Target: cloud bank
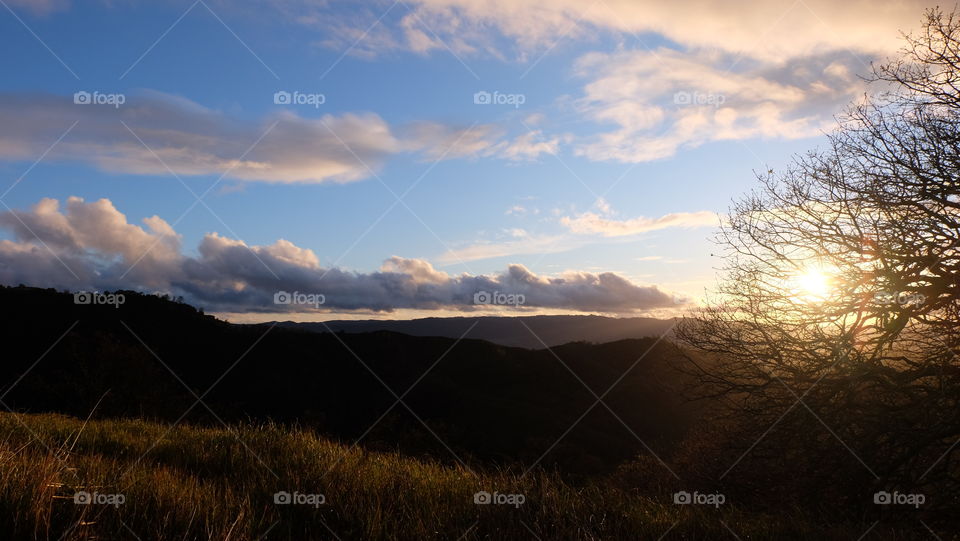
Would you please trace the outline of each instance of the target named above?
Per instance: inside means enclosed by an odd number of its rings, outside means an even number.
[[[180,237],[164,219],[154,216],[144,219],[143,226],[133,224],[107,199],[90,202],[71,196],[62,209],[58,200],[45,198],[28,211],[0,212],[0,227],[14,240],[0,240],[0,284],[24,284],[74,290],[110,290],[119,288],[182,295],[190,302],[218,312],[273,312],[317,310],[314,305],[274,304],[274,295],[280,291],[324,295],[323,309],[335,311],[456,308],[464,310],[477,309],[474,296],[480,292],[524,295],[524,307],[625,313],[675,307],[674,297],[654,286],[640,286],[615,273],[568,272],[559,276],[540,276],[521,265],[509,265],[504,272],[488,275],[451,275],[435,269],[426,260],[391,257],[377,271],[365,273],[323,267],[315,253],[282,239],[268,246],[251,245],[212,232],[204,236],[194,257],[182,254]]]
[[[690,49],[709,49],[773,61],[841,50],[882,54],[894,51],[899,45],[897,39],[904,24],[918,21],[923,9],[937,4],[926,0],[911,0],[881,3],[868,0],[837,2],[829,0],[749,0],[738,3],[735,10],[728,3],[697,0],[662,2],[655,0],[605,0],[601,2],[514,0],[413,0],[402,5],[408,9],[391,8],[390,16],[371,28],[371,23],[392,6],[390,1],[369,5],[338,16],[332,6],[347,7],[348,3],[284,0],[273,4],[292,20],[324,30],[324,44],[339,48],[356,43],[355,53],[368,56],[399,48],[419,53],[450,50],[462,55],[480,54],[515,55],[523,60],[532,60],[562,40],[593,40],[598,31],[645,38],[644,33],[654,33]],[[368,39],[356,41],[369,28]]]
[[[605,0],[593,3],[574,0],[414,0],[398,6],[387,2],[356,8],[347,3],[285,0],[275,5],[289,18],[324,32],[323,45],[369,58],[399,50],[422,54],[456,54],[468,67],[478,58],[516,59],[535,70],[544,56],[569,47],[600,47],[607,38],[615,41],[613,50],[581,54],[573,70],[585,83],[582,94],[571,97],[572,109],[587,121],[585,132],[579,132],[572,152],[594,161],[642,162],[671,157],[681,150],[719,141],[741,141],[759,138],[795,139],[815,136],[834,127],[833,116],[864,93],[867,85],[856,76],[870,73],[870,61],[882,61],[902,47],[901,32],[918,26],[924,10],[937,4],[928,0],[877,3],[867,0],[836,2],[828,0],[747,0],[733,9],[727,3],[698,0]]]
[[[136,96],[126,96],[121,106],[94,103],[76,104],[71,97],[48,95],[0,94],[0,159],[32,161],[43,155],[45,159],[86,163],[108,172],[147,175],[215,175],[236,180],[287,183],[350,182],[370,177],[388,157],[401,153],[417,153],[430,160],[478,156],[500,158],[513,161],[534,159],[543,152],[555,151],[555,144],[535,146],[522,137],[510,141],[502,131],[486,124],[463,128],[428,122],[394,128],[374,112],[326,114],[310,119],[283,108],[257,121],[241,120],[184,99],[156,92],[146,92]]]

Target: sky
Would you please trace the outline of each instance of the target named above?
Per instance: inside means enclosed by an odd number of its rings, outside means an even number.
[[[81,291],[133,290],[172,294],[230,320],[389,318],[473,314],[593,313],[626,316],[675,314],[705,301],[722,265],[710,240],[730,202],[756,186],[755,173],[788,167],[792,156],[818,147],[846,106],[871,90],[861,76],[902,47],[900,32],[919,27],[926,2],[747,1],[743,2],[579,0],[228,1],[54,0],[0,0],[0,282]]]

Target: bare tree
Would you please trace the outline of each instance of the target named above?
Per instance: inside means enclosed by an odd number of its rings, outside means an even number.
[[[960,206],[960,24],[955,15],[930,10],[919,35],[905,35],[906,46],[898,58],[874,69],[871,85],[875,92],[850,108],[824,148],[797,158],[786,171],[761,174],[759,189],[735,203],[717,239],[724,252],[723,279],[712,305],[680,325],[680,340],[702,353],[691,360],[698,370],[699,392],[725,398],[729,415],[752,436],[742,439],[742,464],[794,455],[806,472],[844,481],[853,497],[884,488],[924,490],[944,497],[927,499],[941,503],[956,494],[960,432]]]

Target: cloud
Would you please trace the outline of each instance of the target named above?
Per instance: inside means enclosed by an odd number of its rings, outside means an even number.
[[[589,80],[573,107],[598,126],[614,126],[579,140],[575,153],[592,159],[639,162],[673,156],[680,148],[692,148],[708,142],[757,138],[795,138],[816,136],[836,125],[832,116],[865,90],[865,82],[855,76],[856,60],[848,56],[841,60],[832,55],[790,60],[775,66],[763,64],[734,71],[736,58],[689,53],[663,48],[653,51],[638,51],[587,54],[579,59],[575,68],[578,75]]]
[[[421,54],[451,50],[462,56],[478,55],[511,56],[531,62],[561,41],[596,40],[598,31],[640,41],[652,32],[688,49],[709,49],[773,62],[841,50],[867,54],[888,54],[898,47],[899,30],[920,20],[924,8],[936,5],[934,1],[912,0],[879,5],[871,0],[832,1],[828,0],[751,0],[737,4],[738,10],[725,3],[700,0],[679,0],[667,3],[651,0],[606,0],[594,3],[571,0],[540,2],[533,0],[413,0],[403,5],[405,9],[391,8],[390,2],[355,9],[345,2],[318,3],[311,0],[287,0],[274,3],[292,18],[324,32],[326,45],[342,49],[354,45],[353,52],[367,57],[399,48]],[[390,8],[389,15],[373,25]],[[357,41],[368,28],[367,38]]]
[[[577,311],[634,312],[674,306],[673,297],[655,286],[640,286],[615,273],[568,272],[558,276],[540,276],[521,265],[511,264],[501,273],[486,275],[453,275],[437,270],[428,261],[391,256],[378,271],[365,273],[323,267],[314,252],[282,239],[265,246],[252,245],[214,233],[205,234],[194,257],[181,252],[180,237],[168,223],[156,215],[145,219],[142,225],[133,224],[107,199],[89,202],[71,196],[63,209],[56,199],[43,199],[30,210],[0,213],[0,228],[9,232],[15,240],[0,240],[0,282],[77,290],[130,289],[179,295],[209,310],[227,312],[316,311],[315,305],[274,304],[274,294],[280,291],[323,294],[326,301],[323,308],[334,311],[416,309],[475,309],[474,294],[481,291],[524,294],[526,308],[553,308]]]
[[[615,212],[604,198],[600,198],[594,203],[599,212],[586,212],[572,216],[561,216],[563,210],[555,209],[559,222],[568,232],[557,234],[534,234],[518,228],[507,229],[494,240],[481,240],[446,251],[437,259],[442,264],[463,263],[472,261],[507,257],[517,255],[560,253],[579,248],[597,240],[596,236],[609,237],[624,237],[662,229],[708,227],[719,225],[720,218],[716,213],[707,211],[670,213],[657,218],[639,217],[623,220],[614,219]],[[528,211],[525,207],[517,205],[506,210],[506,215],[525,215]]]
[[[624,236],[631,235],[669,228],[685,228],[719,226],[719,218],[717,214],[707,211],[685,212],[667,214],[658,218],[640,217],[624,220],[617,220],[591,212],[582,213],[574,217],[562,217],[560,222],[573,233],[582,234],[598,234],[608,237]]]
[[[404,152],[419,153],[429,159],[449,159],[478,155],[512,160],[546,151],[549,147],[502,141],[503,133],[493,125],[479,125],[467,130],[435,123],[423,123],[394,129],[376,113],[325,114],[315,118],[304,118],[283,108],[256,122],[240,120],[181,98],[154,92],[147,92],[127,98],[120,107],[96,104],[75,104],[71,98],[49,95],[0,94],[0,160],[34,160],[49,150],[44,159],[89,163],[107,172],[152,175],[214,175],[236,180],[287,183],[351,182],[371,176],[389,156]]]
[[[520,237],[508,234],[506,240],[486,241],[474,242],[462,247],[449,249],[438,258],[439,262],[445,264],[460,263],[518,255],[558,253],[569,251],[583,245],[584,242],[572,239],[567,235],[527,235]]]
[[[275,182],[312,182],[357,180],[370,174],[363,163],[376,167],[385,157],[400,150],[400,144],[384,120],[373,113],[328,115],[307,119],[285,110],[278,111],[257,122],[244,122],[185,100],[151,92],[140,96],[129,96],[123,105],[76,104],[69,98],[47,95],[4,95],[0,101],[0,159],[36,159],[76,122],[75,126],[49,153],[45,159],[87,162],[109,172],[160,175],[169,175],[168,167],[178,175],[222,175],[239,180]]]
[[[503,141],[494,147],[492,155],[512,161],[532,161],[538,159],[541,154],[556,155],[562,138],[558,137],[546,138],[541,130],[535,130],[518,136],[511,141]]]
[[[492,157],[515,162],[537,160],[541,154],[557,154],[561,137],[545,137],[541,130],[534,130],[509,139],[503,129],[491,124],[479,124],[466,128],[462,128],[430,122],[422,122],[414,125],[405,132],[404,142],[410,150],[419,150],[427,159],[434,160],[444,159]]]
[[[726,3],[686,0],[666,3],[653,0],[605,0],[600,2],[511,0],[413,0],[402,5],[354,8],[342,2],[318,3],[307,0],[286,0],[280,3],[288,13],[312,13],[307,22],[331,36],[326,45],[368,56],[401,49],[419,54],[452,52],[469,66],[473,57],[515,58],[534,67],[544,55],[573,43],[601,46],[609,37],[616,45],[615,51],[585,54],[576,64],[576,73],[587,81],[583,94],[573,101],[574,110],[591,122],[575,141],[574,154],[596,161],[642,162],[670,157],[679,151],[712,142],[768,138],[790,139],[816,136],[834,127],[833,116],[864,92],[865,83],[855,76],[869,71],[869,63],[895,53],[902,44],[900,31],[919,26],[924,10],[936,4],[929,0],[913,0],[879,5],[868,0],[835,1],[750,0],[732,9]],[[526,136],[507,149],[502,141],[501,157],[514,161],[557,152],[558,138]],[[676,94],[686,95],[692,103],[675,103]],[[362,30],[372,31],[358,42]]]

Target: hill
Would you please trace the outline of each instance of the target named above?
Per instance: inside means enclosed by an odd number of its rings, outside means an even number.
[[[351,333],[385,331],[397,332],[413,336],[435,336],[451,338],[461,337],[485,340],[502,345],[534,349],[556,346],[576,341],[603,343],[621,340],[663,336],[674,326],[676,320],[666,320],[651,318],[616,318],[592,316],[456,317],[448,318],[427,318],[408,320],[335,320],[323,322],[279,322],[281,326],[319,332],[347,332]]]
[[[229,324],[168,299],[128,292],[122,306],[75,304],[72,294],[18,286],[0,289],[5,318],[0,338],[7,347],[0,369],[0,398],[14,411],[64,413],[77,416],[120,417],[189,422],[211,425],[251,419],[295,423],[333,437],[356,441],[371,449],[398,450],[411,455],[436,457],[447,462],[556,467],[570,475],[585,475],[610,471],[620,463],[650,449],[668,451],[699,417],[698,409],[680,398],[681,376],[672,369],[670,360],[676,351],[668,342],[645,338],[594,345],[576,342],[541,351],[507,347],[480,340],[411,336],[383,331],[364,333],[316,333],[278,327]]]

